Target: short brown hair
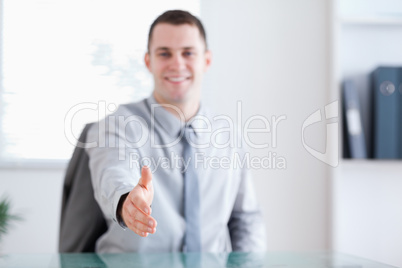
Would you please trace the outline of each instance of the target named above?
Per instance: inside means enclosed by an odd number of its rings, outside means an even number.
[[[204,28],[200,20],[189,12],[181,10],[169,10],[160,15],[152,24],[149,31],[148,38],[148,43],[147,47],[149,53],[150,44],[152,36],[153,31],[156,25],[162,23],[166,23],[174,25],[178,25],[187,24],[195,26],[198,28],[199,32],[205,43],[205,47],[207,48],[207,44],[206,35]]]

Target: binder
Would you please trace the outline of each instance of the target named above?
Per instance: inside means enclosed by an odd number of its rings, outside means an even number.
[[[358,159],[367,158],[367,153],[366,142],[364,133],[363,129],[361,112],[360,103],[359,99],[358,92],[353,81],[349,80],[345,80],[343,84],[343,100],[344,118],[343,116],[345,122],[344,126],[346,143],[346,149],[347,151],[345,155],[349,156],[350,158],[354,158]]]
[[[396,159],[401,157],[400,151],[401,125],[400,103],[401,103],[399,90],[400,78],[400,68],[396,67],[379,67],[372,72],[372,80],[374,104],[374,135],[373,140],[374,144],[373,148],[374,158],[385,159]]]
[[[399,97],[399,137],[399,158],[402,158],[402,67],[399,67],[399,79],[398,83],[399,83],[398,87],[396,88],[397,94]]]

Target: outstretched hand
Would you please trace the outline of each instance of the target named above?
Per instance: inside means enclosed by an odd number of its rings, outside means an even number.
[[[143,237],[147,237],[150,232],[152,234],[156,232],[157,221],[151,216],[151,206],[153,199],[154,195],[154,191],[152,181],[152,173],[148,167],[144,166],[141,171],[141,177],[138,183],[128,195],[123,204],[122,211],[121,215],[124,222],[130,230]]]

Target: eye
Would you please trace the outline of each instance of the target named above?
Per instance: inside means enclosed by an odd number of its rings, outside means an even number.
[[[158,54],[159,56],[164,57],[168,57],[170,54],[167,52],[162,52]]]
[[[185,53],[184,51],[184,56],[190,56],[194,55],[194,53],[190,51],[186,51]]]

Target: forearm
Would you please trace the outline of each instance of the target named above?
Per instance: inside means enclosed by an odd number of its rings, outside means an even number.
[[[89,157],[89,166],[91,173],[91,178],[94,191],[94,196],[102,211],[106,217],[117,220],[117,208],[121,196],[129,192],[133,189],[137,182],[134,177],[133,171],[129,167],[128,161],[119,160],[119,148],[115,148],[105,145],[107,146],[98,146],[91,148],[87,148],[86,151]],[[99,133],[98,135],[97,123],[88,132],[87,140],[97,140]]]

